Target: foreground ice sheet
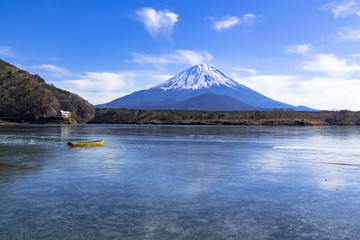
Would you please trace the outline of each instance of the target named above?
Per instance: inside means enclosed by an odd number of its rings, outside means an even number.
[[[231,127],[99,125],[53,126],[20,125],[16,126],[0,126],[0,239],[357,239],[360,235],[360,173],[359,127]],[[66,148],[66,141],[83,141],[103,138],[105,142],[104,148]]]

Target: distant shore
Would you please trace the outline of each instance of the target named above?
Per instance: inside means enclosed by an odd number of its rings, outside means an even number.
[[[184,111],[162,110],[140,110],[118,109],[97,109],[94,118],[86,123],[91,124],[143,124],[166,125],[256,125],[279,126],[314,126],[337,125],[342,125],[355,126],[360,125],[360,112],[355,112],[346,110],[336,111],[319,111],[315,112],[299,111],[287,111],[280,109],[268,111]],[[19,124],[76,124],[76,121],[72,120],[53,118],[46,118],[30,121],[11,121],[0,119],[0,125]]]
[[[285,111],[281,109],[266,111],[219,111],[215,112],[209,111],[194,111],[150,110],[107,109],[97,109],[94,118],[88,123],[99,124],[157,124],[161,125],[165,124],[170,125],[267,125],[274,126],[278,125],[295,126],[309,126],[332,125],[360,125],[360,112],[354,112],[346,110],[336,111],[318,111],[314,112],[300,111]]]

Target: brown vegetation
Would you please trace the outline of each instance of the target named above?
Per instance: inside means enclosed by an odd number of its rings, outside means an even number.
[[[353,112],[345,110],[339,111],[321,111],[315,112],[285,111],[281,109],[268,111],[249,111],[217,112],[189,111],[166,111],[144,110],[110,109],[97,109],[95,117],[90,123],[115,124],[158,124],[193,125],[197,124],[202,125],[295,125],[302,126],[325,125],[360,125],[360,112]]]

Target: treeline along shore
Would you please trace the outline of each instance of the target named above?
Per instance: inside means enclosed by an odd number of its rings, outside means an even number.
[[[276,109],[269,111],[218,111],[214,112],[202,111],[184,111],[162,110],[140,110],[118,109],[96,109],[95,116],[89,123],[98,124],[155,124],[178,125],[289,125],[304,126],[327,125],[360,125],[360,112],[355,112],[346,110],[336,111],[316,111],[312,112],[304,111],[288,111],[281,109]]]

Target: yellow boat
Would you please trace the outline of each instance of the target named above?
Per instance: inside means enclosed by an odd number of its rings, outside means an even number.
[[[104,140],[99,140],[101,141],[96,141],[80,142],[68,142],[67,145],[69,147],[94,147],[103,146]]]

